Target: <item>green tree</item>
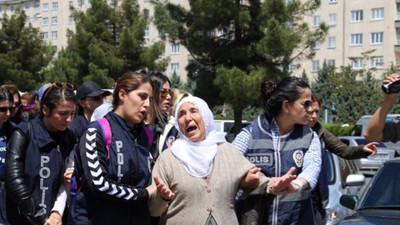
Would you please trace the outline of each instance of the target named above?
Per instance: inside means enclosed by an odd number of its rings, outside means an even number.
[[[86,80],[93,80],[99,83],[103,87],[111,87],[119,76],[126,71],[133,71],[144,68],[151,70],[165,70],[169,60],[168,58],[161,59],[160,57],[165,48],[163,40],[152,44],[148,44],[145,38],[145,30],[152,18],[145,18],[138,5],[137,0],[122,0],[124,1],[112,0],[111,2],[103,0],[91,0],[92,6],[85,12],[73,10],[73,16],[76,23],[75,32],[69,32],[69,37],[68,46],[65,50],[61,51],[58,59],[54,64],[53,70],[50,76],[56,76],[71,81],[76,85]]]
[[[2,21],[2,25],[0,31],[0,83],[4,83],[15,84],[21,91],[29,91],[37,88],[44,80],[44,72],[55,52],[52,47],[44,42],[38,29],[33,28],[31,24],[26,25],[26,13],[18,8],[10,18],[7,14],[3,14]]]
[[[242,89],[242,83],[234,88],[230,88],[230,84],[236,82],[236,75],[254,76],[259,71],[264,71],[264,76],[275,79],[290,75],[290,66],[297,67],[297,59],[304,59],[313,56],[315,43],[322,40],[325,36],[328,28],[323,22],[319,28],[311,29],[302,19],[304,15],[313,11],[320,5],[320,1],[316,0],[302,1],[297,0],[293,1],[278,0],[270,1],[251,0],[247,1],[231,0],[189,0],[189,9],[170,3],[163,4],[162,0],[156,1],[155,12],[155,22],[160,29],[164,30],[170,40],[179,42],[188,48],[193,58],[188,75],[198,82],[196,94],[205,99],[210,105],[228,103],[234,108],[238,105],[235,97],[240,96],[245,92],[248,99],[241,97],[241,107],[235,109],[235,126],[238,130],[241,126],[241,110],[248,104],[254,102],[254,96],[258,95],[257,83],[249,85],[255,88],[249,89]],[[260,82],[258,78],[248,78],[247,82]],[[226,72],[232,76],[226,76],[223,72]],[[226,69],[219,69],[222,65]],[[223,90],[230,89],[229,93]]]
[[[351,66],[341,67],[336,73],[333,67],[328,67],[325,62],[324,65],[318,72],[318,78],[312,85],[312,90],[314,94],[321,98],[323,102],[321,109],[331,109],[333,105],[336,107],[338,119],[337,122],[346,123],[354,123],[363,115],[372,114],[377,109],[381,102],[383,95],[380,86],[380,81],[373,78],[370,70],[353,70]]]

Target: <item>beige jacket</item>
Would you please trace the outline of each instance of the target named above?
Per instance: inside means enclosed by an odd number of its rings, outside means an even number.
[[[170,149],[164,151],[158,159],[153,170],[153,175],[158,176],[162,181],[166,183],[175,194],[175,199],[171,201],[166,214],[162,215],[160,224],[173,224],[180,225],[184,224],[197,225],[205,225],[207,219],[211,212],[218,225],[233,225],[238,224],[237,217],[234,210],[234,199],[241,179],[253,165],[232,145],[228,143],[220,144],[214,160],[214,164],[211,178],[208,183],[204,178],[197,178],[189,175],[181,163],[172,153]],[[161,215],[167,203],[157,196],[150,201],[150,211],[153,216],[157,216]],[[267,177],[262,177],[262,182],[266,181]]]

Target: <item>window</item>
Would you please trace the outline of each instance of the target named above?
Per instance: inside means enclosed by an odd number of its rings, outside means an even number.
[[[69,24],[72,24],[73,22],[73,17],[71,16],[69,16],[68,21]]]
[[[25,5],[25,10],[28,10],[30,7],[30,2],[26,2]]]
[[[39,8],[40,3],[38,2],[40,1],[35,1],[34,4],[34,8]]]
[[[52,40],[57,40],[58,34],[58,32],[56,31],[52,31]]]
[[[2,6],[0,6],[0,12],[2,12]]]
[[[29,23],[30,19],[30,16],[26,16],[26,18],[25,22],[28,23]]]
[[[58,9],[58,2],[53,2],[52,5],[52,9],[53,11],[57,11]]]
[[[352,69],[361,69],[362,67],[362,58],[356,58],[351,60],[351,65]]]
[[[371,20],[383,20],[384,18],[384,8],[373,8],[371,11]]]
[[[149,38],[150,32],[149,26],[146,26],[145,31],[144,39],[145,38]]]
[[[333,49],[336,48],[336,37],[328,37],[328,47],[329,49]]]
[[[73,1],[69,1],[69,7],[73,7]]]
[[[337,0],[329,0],[330,5],[332,3],[337,3]]]
[[[91,6],[91,1],[89,0],[87,0],[87,5],[90,6]]]
[[[42,9],[42,11],[48,11],[49,10],[49,6],[48,3],[44,3]]]
[[[39,20],[40,14],[38,13],[37,12],[34,16],[34,20],[33,18],[34,22],[37,22]]]
[[[314,49],[317,50],[319,50],[321,45],[320,41],[315,41],[315,45]]]
[[[363,41],[363,39],[362,41],[363,37],[362,33],[359,33],[355,34],[351,34],[351,41],[350,45],[362,45]]]
[[[375,57],[371,57],[371,68],[383,68],[383,56],[373,56]]]
[[[57,16],[53,16],[52,19],[52,25],[57,25],[58,23],[58,17]]]
[[[354,22],[362,22],[363,20],[363,10],[352,10],[351,13],[351,21]]]
[[[337,14],[329,14],[329,25],[332,26],[336,25],[337,23]]]
[[[179,72],[179,63],[171,63],[171,73],[174,74],[178,74]]]
[[[330,66],[334,67],[335,65],[335,60],[333,59],[328,59],[327,61],[327,65]]]
[[[312,72],[314,72],[318,71],[319,67],[319,60],[315,60],[313,61],[312,62]]]
[[[82,7],[82,3],[83,5],[82,1],[83,0],[78,0],[78,7]]]
[[[179,54],[180,50],[179,47],[180,49],[180,45],[178,44],[172,44],[171,47],[171,54]]]
[[[48,17],[44,17],[42,21],[42,25],[45,26],[47,26],[49,22],[49,21]]]
[[[164,36],[165,35],[163,30],[159,29],[157,33],[158,37]]]
[[[44,40],[48,40],[48,32],[42,32],[42,39]]]
[[[320,24],[320,16],[314,16],[313,19],[313,23],[314,27],[318,27]]]
[[[12,12],[15,10],[15,6],[14,5],[10,6],[11,13]]]
[[[371,44],[382,44],[383,42],[383,32],[375,32],[371,33]]]
[[[144,9],[143,12],[144,14],[144,18],[147,19],[148,19],[150,14],[148,9]]]

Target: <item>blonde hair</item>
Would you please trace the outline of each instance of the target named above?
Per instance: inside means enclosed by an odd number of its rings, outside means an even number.
[[[172,89],[174,96],[172,99],[172,104],[171,111],[170,115],[175,115],[176,108],[178,104],[182,99],[186,97],[191,96],[191,94],[181,89],[177,89],[176,88]]]

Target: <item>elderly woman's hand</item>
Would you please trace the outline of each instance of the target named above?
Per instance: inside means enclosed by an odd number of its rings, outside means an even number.
[[[170,190],[168,186],[164,183],[156,176],[154,176],[154,180],[157,187],[157,191],[158,193],[164,200],[169,201],[173,200],[173,199],[175,196],[175,194]]]
[[[260,173],[261,169],[257,167],[252,167],[247,173],[241,180],[240,185],[242,188],[253,189],[257,188],[260,184]]]

